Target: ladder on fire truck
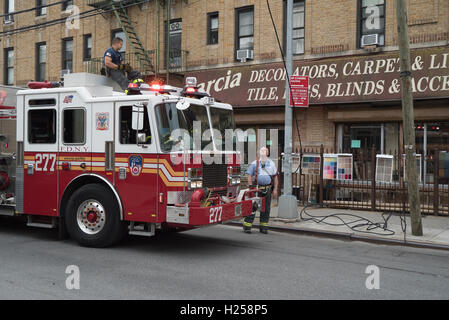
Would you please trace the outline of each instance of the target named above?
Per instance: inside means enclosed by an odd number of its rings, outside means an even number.
[[[127,44],[130,45],[139,65],[140,69],[144,75],[146,74],[154,72],[154,66],[148,54],[138,36],[135,30],[132,22],[127,13],[127,8],[134,4],[142,4],[144,0],[126,0],[122,1],[110,0],[89,0],[88,5],[92,6],[98,9],[105,10],[112,9],[127,39]]]

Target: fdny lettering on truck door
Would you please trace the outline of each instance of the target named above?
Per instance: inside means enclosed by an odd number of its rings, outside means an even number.
[[[79,95],[75,94],[60,94],[60,101],[62,101],[60,108],[60,120],[59,131],[60,135],[59,144],[58,168],[59,190],[59,197],[61,198],[70,182],[80,175],[91,173],[92,169],[91,136],[90,126],[86,125],[91,121],[89,109],[92,108],[90,104],[85,105]]]

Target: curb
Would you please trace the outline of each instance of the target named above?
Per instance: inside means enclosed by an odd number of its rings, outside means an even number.
[[[354,241],[361,241],[371,243],[383,244],[401,246],[430,249],[445,250],[449,251],[449,245],[438,244],[432,243],[413,241],[406,241],[395,239],[387,239],[383,238],[366,236],[334,231],[328,231],[311,229],[295,228],[289,228],[284,226],[270,225],[268,230],[270,230],[288,233],[301,234],[324,237],[327,237],[345,240]],[[232,221],[225,224],[236,226],[240,226],[243,224],[240,222]],[[252,223],[255,228],[259,227],[259,223]]]

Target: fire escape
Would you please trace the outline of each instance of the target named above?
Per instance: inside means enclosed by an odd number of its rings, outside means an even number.
[[[88,0],[88,5],[93,7],[103,12],[113,12],[117,19],[126,37],[127,41],[131,48],[134,59],[129,59],[137,63],[138,70],[144,75],[149,75],[154,74],[155,71],[152,59],[150,57],[150,53],[146,51],[136,32],[130,19],[127,13],[127,8],[135,4],[141,4],[146,1],[140,0],[124,0],[120,1],[114,0]],[[137,67],[134,64],[133,67]]]
[[[157,0],[153,2],[152,0],[88,0],[88,5],[95,8],[107,19],[106,14],[113,13],[117,19],[130,47],[125,54],[125,62],[130,63],[132,67],[140,72],[147,79],[153,79],[174,85],[182,86],[186,69],[188,51],[183,50],[179,47],[171,47],[167,31],[165,37],[160,37],[160,31],[164,23],[160,21],[163,16],[163,10],[166,10],[166,21],[171,21],[169,9],[173,0]],[[139,5],[142,10],[142,4],[151,3],[156,6],[157,17],[155,21],[154,30],[156,30],[156,43],[153,50],[146,50],[143,45],[139,37],[127,12],[128,8]],[[87,72],[99,74],[103,63],[103,57],[92,58],[87,66]],[[166,30],[171,30],[171,25],[170,28],[166,25]],[[174,28],[178,22],[173,22]],[[182,0],[187,4],[189,0]],[[172,32],[176,33],[177,29]]]

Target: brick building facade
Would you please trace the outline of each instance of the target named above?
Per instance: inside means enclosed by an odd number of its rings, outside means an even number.
[[[311,103],[309,109],[295,109],[294,128],[294,148],[298,146],[297,124],[299,124],[303,146],[318,146],[333,147],[343,152],[351,150],[353,140],[359,141],[362,149],[374,144],[379,152],[400,151],[402,144],[401,110],[397,84],[399,78],[398,65],[397,28],[395,14],[395,1],[375,0],[294,0],[294,73],[300,75],[310,75]],[[285,79],[280,52],[265,0],[199,0],[131,1],[121,1],[127,7],[127,14],[143,46],[150,54],[156,73],[162,77],[166,72],[168,60],[171,81],[190,75],[197,76],[204,89],[222,100],[231,101],[235,108],[237,126],[241,128],[283,129]],[[68,1],[78,7],[82,18],[76,27],[67,27],[65,19],[70,18],[62,3],[47,7],[44,12],[32,11],[20,13],[20,11],[35,7],[37,1],[3,0],[4,20],[0,27],[1,39],[0,64],[4,84],[24,85],[38,76],[48,80],[59,80],[61,71],[69,65],[73,72],[99,72],[94,63],[100,61],[112,38],[123,28],[113,11],[99,10],[99,3],[111,2],[106,0]],[[416,119],[426,130],[426,138],[419,132],[421,148],[431,145],[449,149],[449,77],[449,2],[445,0],[408,0],[409,32],[415,68],[416,115]],[[270,1],[273,17],[283,45],[285,30],[285,1]],[[168,14],[170,19],[170,45],[180,52],[166,58],[166,23]],[[236,59],[238,49],[248,49],[253,57],[243,62]],[[50,26],[35,27],[56,19],[64,19],[63,23]],[[66,51],[72,52],[72,60],[63,57]],[[20,29],[29,26],[35,26],[32,30]],[[283,144],[282,130],[278,140]],[[51,4],[57,1],[40,1]],[[440,132],[431,132],[433,127]]]

